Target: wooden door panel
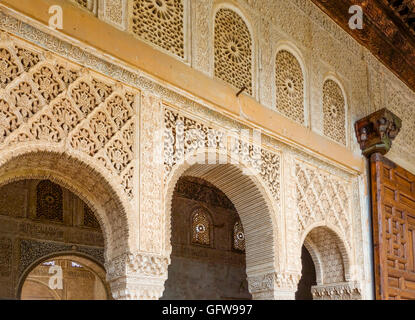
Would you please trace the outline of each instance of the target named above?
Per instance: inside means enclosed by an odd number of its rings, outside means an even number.
[[[372,209],[374,252],[376,295],[376,299],[408,299],[415,300],[415,176],[379,154],[375,154],[371,158]]]

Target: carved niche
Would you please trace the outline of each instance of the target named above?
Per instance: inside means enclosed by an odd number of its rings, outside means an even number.
[[[356,135],[364,156],[368,157],[375,152],[384,155],[391,149],[392,143],[399,133],[402,126],[402,120],[390,111],[384,108],[360,120],[355,123],[355,129]]]

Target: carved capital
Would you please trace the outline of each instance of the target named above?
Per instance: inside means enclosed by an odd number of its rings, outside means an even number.
[[[358,282],[345,282],[343,283],[339,283],[327,285],[323,285],[317,286],[312,287],[312,294],[314,300],[361,300],[361,290],[360,286]]]
[[[384,155],[390,150],[393,141],[399,133],[402,126],[402,123],[401,119],[388,110],[384,108],[360,120],[355,123],[355,129],[356,135],[364,156],[368,157],[375,152]]]
[[[301,274],[297,273],[291,273],[287,272],[281,273],[275,272],[261,275],[248,278],[249,290],[255,300],[291,300],[295,298],[295,294],[299,280],[300,280]]]
[[[159,278],[145,278],[137,276],[128,276],[119,278],[110,282],[110,286],[112,294],[114,299],[119,300],[157,300],[161,298],[163,294],[164,290],[164,285],[165,279]]]
[[[164,289],[164,283],[167,278],[168,270],[168,266],[171,260],[167,257],[157,255],[142,253],[125,253],[110,261],[105,265],[107,272],[107,280],[110,284],[111,289],[114,299],[158,299],[162,296]]]
[[[137,275],[145,277],[158,277],[167,278],[167,270],[170,263],[170,258],[154,254],[140,253],[126,253],[121,255],[106,263],[105,265],[107,272],[107,280],[110,281],[122,277],[130,275]]]

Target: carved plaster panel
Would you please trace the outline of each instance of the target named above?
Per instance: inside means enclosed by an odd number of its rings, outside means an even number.
[[[77,66],[10,37],[4,36],[0,44],[1,59],[3,68],[1,79],[3,89],[0,93],[1,116],[0,139],[0,146],[3,150],[21,145],[40,142],[58,147],[69,148],[75,153],[80,153],[93,159],[107,169],[109,174],[123,183],[125,193],[131,200],[133,195],[132,185],[128,182],[133,176],[134,139],[135,126],[133,118],[137,108],[135,97],[136,92],[114,82],[104,79]]]
[[[351,203],[352,191],[350,181],[344,180],[325,172],[317,169],[305,163],[296,162],[296,170],[298,218],[299,222],[298,229],[299,234],[303,234],[311,225],[321,223],[334,226],[341,230],[343,239],[347,244],[349,248],[353,245],[351,241],[353,232],[351,212]]]

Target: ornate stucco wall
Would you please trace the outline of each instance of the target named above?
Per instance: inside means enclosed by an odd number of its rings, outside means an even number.
[[[105,237],[107,274],[115,298],[159,298],[162,294],[171,252],[171,203],[176,183],[182,174],[205,179],[223,191],[236,206],[246,233],[246,260],[249,288],[254,298],[293,298],[301,271],[301,246],[305,243],[316,265],[317,279],[316,298],[372,298],[368,189],[364,162],[352,128],[354,121],[382,107],[388,107],[402,117],[404,134],[398,137],[392,149],[391,159],[415,172],[411,159],[415,151],[413,135],[414,95],[407,87],[310,2],[305,0],[217,1],[162,1],[179,31],[166,38],[155,38],[149,33],[140,33],[139,21],[149,13],[138,1],[78,1],[75,6],[67,1],[58,1],[64,10],[64,29],[58,32],[47,27],[49,0],[40,0],[22,4],[3,1],[18,12],[1,7],[0,18],[1,39],[0,51],[6,77],[1,78],[0,105],[5,120],[0,137],[0,184],[30,176],[36,178],[50,177],[81,197],[95,211]],[[231,39],[237,45],[227,53],[234,60],[229,79],[214,61],[226,55],[214,51],[215,43],[226,43],[226,39],[215,39],[215,30],[227,31],[227,22],[215,29],[216,16],[247,25],[241,39]],[[238,163],[219,164],[208,169],[203,165],[190,165],[182,160],[193,154],[221,155],[228,160],[240,158]],[[235,97],[241,78],[237,72],[249,69],[252,82],[240,96]],[[234,135],[241,129],[262,129],[260,146],[250,138]],[[175,151],[178,125],[189,142],[179,156]],[[200,129],[207,134],[194,145],[194,128]],[[34,13],[38,21],[30,19],[19,11]],[[258,175],[244,175],[250,168],[258,169]],[[291,79],[284,70],[291,70],[295,77]],[[73,177],[77,175],[84,177],[83,184]],[[233,10],[238,16],[223,13]],[[259,163],[251,159],[256,154]]]

